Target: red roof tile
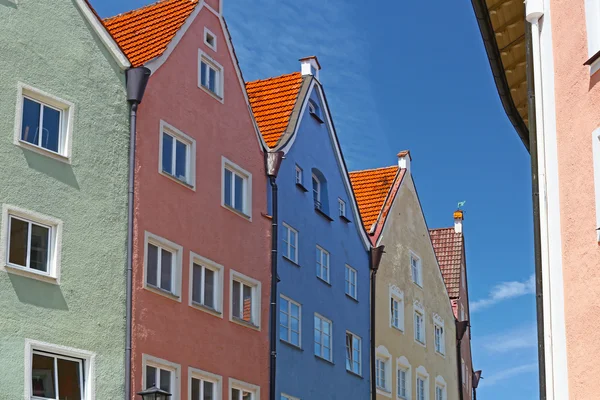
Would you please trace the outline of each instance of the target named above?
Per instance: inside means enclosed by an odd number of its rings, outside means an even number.
[[[358,205],[361,216],[365,229],[369,231],[380,215],[382,208],[395,180],[399,170],[398,166],[387,167],[374,169],[350,172],[349,174]]]
[[[450,298],[454,299],[458,298],[460,294],[461,274],[461,268],[463,256],[463,237],[462,233],[456,233],[454,228],[441,228],[439,229],[431,229],[430,234],[433,245],[439,264],[448,292]]]
[[[139,66],[163,54],[168,45],[198,4],[200,0],[162,0],[156,3],[106,19],[102,21],[109,32],[128,58],[134,67]]]
[[[290,116],[296,103],[302,82],[302,75],[298,72],[277,77],[249,82],[245,83],[250,103],[257,123],[261,133],[267,145],[270,147],[276,146],[289,123]]]

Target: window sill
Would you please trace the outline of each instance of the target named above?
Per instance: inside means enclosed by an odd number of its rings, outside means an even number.
[[[260,331],[260,327],[251,322],[249,322],[234,316],[232,316],[230,320],[232,322],[248,328],[254,329],[255,330]]]
[[[584,65],[589,66],[590,66],[590,76],[594,75],[599,69],[600,71],[600,51],[599,51],[595,54],[584,63]]]
[[[15,141],[15,145],[24,149],[32,151],[37,153],[51,158],[69,165],[71,164],[71,158],[40,147],[21,140],[20,139]]]
[[[404,334],[404,330],[399,328],[400,327],[397,327],[393,325],[391,325],[391,328],[403,334]]]
[[[229,206],[226,204],[222,204],[222,208],[223,207],[228,210],[241,217],[250,222],[251,222],[252,218],[248,215],[234,208]]]
[[[359,302],[358,299],[352,296],[347,293],[345,293],[345,296],[353,301],[357,303]]]
[[[320,356],[315,354],[314,357],[318,360],[322,361],[331,365],[335,365],[333,361],[326,359]]]
[[[223,104],[224,104],[224,98],[213,92],[209,89],[205,87],[201,84],[199,84],[199,88],[206,92],[208,94],[216,100]]]
[[[183,180],[180,179],[176,177],[161,170],[160,173],[162,175],[179,184],[193,191],[196,191],[195,185],[192,185]]]
[[[340,217],[339,217],[343,222],[348,223],[349,223],[353,222],[344,215],[340,215]]]
[[[59,284],[58,278],[44,273],[39,272],[35,272],[35,270],[30,269],[8,264],[6,264],[2,269],[9,273],[22,276],[33,279],[57,285]]]
[[[315,212],[316,212],[331,222],[335,221],[328,215],[320,209],[315,207]]]
[[[308,190],[305,186],[300,183],[296,183],[296,187],[300,190],[305,193],[309,191]]]
[[[323,124],[324,122],[321,117],[316,114],[317,113],[309,112],[310,115],[316,120],[320,123]]]
[[[386,391],[388,390],[378,387],[376,389],[377,394],[380,394],[387,397],[391,398],[392,396],[392,395],[391,391]]]
[[[346,369],[346,372],[353,376],[358,377],[356,378],[364,379],[362,375],[356,373],[350,370]]]
[[[293,349],[297,351],[301,351],[302,352],[304,351],[301,347],[287,341],[283,339],[280,339],[280,342]]]
[[[414,339],[414,342],[423,347],[426,348],[426,343],[424,343],[418,340]]]
[[[292,260],[286,256],[284,255],[282,255],[282,258],[285,260],[289,263],[290,263],[299,268],[301,267],[298,263]]]
[[[212,315],[220,318],[224,318],[221,312],[211,307],[192,301],[190,305],[190,306],[194,308]]]
[[[145,283],[144,288],[147,290],[160,295],[169,299],[179,302],[181,302],[181,298],[177,295],[172,292],[165,290],[147,283]]]
[[[444,353],[440,353],[440,352],[436,350],[435,353],[439,356],[445,359],[446,358]]]
[[[318,280],[330,287],[332,287],[331,283],[325,280],[319,276],[317,276]]]

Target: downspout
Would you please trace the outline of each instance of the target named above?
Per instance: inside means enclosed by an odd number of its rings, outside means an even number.
[[[543,103],[541,80],[541,67],[539,18],[543,17],[543,5],[541,0],[527,0],[526,5],[526,25],[525,29],[528,102],[529,129],[529,137],[531,161],[534,243],[534,251],[536,298],[537,331],[538,347],[538,369],[539,391],[540,400],[547,400],[546,387],[545,327],[542,265],[548,265],[548,253],[545,258],[542,250],[541,215],[547,218],[545,166],[545,136],[543,126]],[[548,234],[547,224],[544,223],[545,238]],[[540,84],[535,84],[536,78]],[[536,102],[540,103],[538,108]]]
[[[271,281],[270,304],[270,361],[269,400],[277,400],[276,387],[277,326],[277,306],[278,288],[277,290],[278,278],[277,262],[278,256],[277,246],[278,242],[278,189],[276,180],[280,165],[284,157],[284,152],[268,152],[266,159],[267,174],[271,188],[272,214],[271,218],[272,224],[271,239],[272,237],[271,250]]]
[[[462,340],[464,336],[469,325],[469,321],[460,321],[456,320],[456,333],[457,347],[456,345],[457,357],[458,381],[459,400],[464,400],[464,395],[462,369],[462,359],[461,348]]]
[[[148,68],[142,67],[137,67],[126,70],[127,100],[131,104],[130,115],[130,131],[129,164],[128,199],[127,242],[127,259],[126,282],[126,326],[125,371],[125,400],[131,400],[131,372],[132,350],[132,284],[133,230],[134,188],[136,128],[138,105],[141,103],[151,72]]]
[[[372,400],[376,400],[376,368],[375,364],[376,356],[376,347],[375,324],[376,320],[375,316],[376,304],[376,276],[384,251],[385,246],[381,245],[376,247],[371,247],[369,255],[370,257],[370,334],[371,378],[371,396]]]

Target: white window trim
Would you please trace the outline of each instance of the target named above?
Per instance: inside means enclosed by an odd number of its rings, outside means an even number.
[[[38,351],[51,353],[84,360],[83,366],[84,376],[84,400],[95,400],[96,396],[95,390],[96,382],[95,362],[96,358],[96,354],[92,352],[64,346],[39,341],[30,339],[25,339],[24,354],[24,398],[29,399],[33,397],[31,385],[31,377],[33,358],[33,351]]]
[[[327,279],[324,279],[321,275],[321,270],[317,276],[317,278],[329,284],[330,284],[331,279],[330,258],[330,253],[322,247],[316,244],[316,248],[321,250],[321,251],[320,268],[323,268],[322,259],[322,254],[324,253],[328,256],[326,257],[327,261]],[[316,260],[315,258],[315,262],[316,264]]]
[[[214,383],[215,390],[214,397],[216,399],[222,399],[222,393],[223,387],[222,380],[222,376],[215,374],[199,369],[191,367],[188,367],[188,397],[191,397],[192,391],[192,378],[194,378],[209,381]],[[145,371],[143,371],[144,375],[145,377]]]
[[[62,240],[63,222],[56,218],[8,204],[2,204],[2,227],[0,235],[0,271],[4,271],[51,283],[56,284],[60,284],[60,277],[62,246]],[[46,273],[8,263],[9,243],[9,215],[21,218],[50,227],[50,256],[48,262],[48,268],[50,270]]]
[[[443,400],[448,400],[447,395],[447,384],[445,380],[442,376],[438,375],[435,380],[435,384],[436,390],[438,387],[442,389],[443,395]],[[435,390],[434,392],[434,396],[437,396],[437,392]],[[435,400],[438,400],[437,397],[434,397]]]
[[[345,264],[345,268],[349,270],[354,272],[355,278],[355,292],[356,292],[354,296],[351,294],[345,292],[346,295],[355,300],[358,300],[358,273],[356,269],[347,264]],[[345,283],[344,281],[344,287],[345,285],[346,281]]]
[[[596,219],[596,224],[595,228],[600,228],[600,127],[597,127],[592,133],[593,164],[594,174],[595,197]],[[600,230],[595,229],[596,240],[600,243]],[[598,28],[600,32],[600,25]]]
[[[409,260],[410,264],[411,278],[412,282],[414,283],[421,288],[423,288],[423,275],[422,262],[421,258],[412,251],[410,251],[410,256]],[[417,261],[417,270],[418,275],[417,278],[419,278],[415,281],[413,276],[412,275],[412,258],[415,258]]]
[[[413,304],[413,340],[420,345],[426,347],[427,342],[426,315],[424,307],[418,300],[415,300]],[[415,313],[419,313],[422,317],[423,324],[422,327],[423,332],[422,333],[423,339],[423,343],[415,338],[416,328],[414,316]]]
[[[384,389],[376,385],[376,393],[392,399],[392,393],[391,389],[392,383],[391,378],[392,380],[391,371],[391,359],[392,359],[391,355],[385,346],[379,345],[376,349],[376,359],[380,358],[385,360],[386,368],[385,375],[386,383],[386,388]]]
[[[71,163],[73,131],[75,107],[72,103],[33,87],[19,81],[17,86],[18,90],[17,103],[16,109],[14,138],[13,143],[18,146],[69,164]],[[29,143],[21,140],[23,101],[24,96],[30,97],[36,101],[61,110],[62,111],[60,140],[62,143],[62,153],[57,153]]]
[[[392,321],[391,315],[390,313],[389,324],[390,328],[392,328],[400,332],[405,333],[405,313],[404,294],[402,290],[395,285],[389,285],[389,291],[390,299],[394,299],[400,303],[399,316],[399,327],[393,326]],[[391,307],[390,312],[391,314]]]
[[[224,104],[224,81],[225,71],[222,65],[220,64],[206,53],[200,49],[198,49],[198,63],[197,67],[198,81],[198,87],[207,93],[216,100]],[[217,93],[214,93],[207,88],[202,85],[201,80],[201,62],[203,61],[210,65],[217,70],[219,75],[217,85],[215,86],[217,89]]]
[[[291,396],[285,393],[281,393],[280,396],[281,397],[283,397],[288,400],[300,400],[299,398]]]
[[[143,353],[142,356],[142,387],[145,388],[146,386],[146,366],[151,366],[153,367],[171,371],[172,373],[172,380],[171,384],[173,391],[170,400],[180,400],[180,390],[181,368],[180,364],[178,364],[162,359]],[[190,380],[190,386],[191,384],[191,378]]]
[[[190,252],[189,273],[189,306],[216,316],[223,319],[223,303],[224,281],[224,266],[193,252]],[[215,308],[214,310],[209,307],[202,304],[195,303],[193,300],[193,268],[194,264],[197,264],[216,272],[216,293]]]
[[[233,400],[231,393],[232,389],[236,389],[248,391],[253,393],[253,397],[252,400],[260,400],[260,386],[241,381],[233,378],[229,378],[229,388],[228,392],[229,392],[227,397],[229,400]]]
[[[196,141],[191,137],[163,120],[160,120],[159,142],[158,173],[196,192]],[[174,176],[163,171],[162,167],[163,146],[163,135],[165,132],[188,146],[187,162],[188,176],[187,180],[183,181]]]
[[[302,185],[303,187],[304,183],[304,172],[302,168],[298,165],[296,163],[295,170],[295,178],[296,184]],[[298,171],[300,174],[300,182],[297,181],[298,177]]]
[[[183,247],[164,238],[146,231],[145,230],[144,245],[144,274],[143,281],[145,289],[181,303],[182,268]],[[174,267],[172,273],[173,294],[159,288],[155,288],[147,283],[148,267],[148,245],[149,243],[172,252],[174,256]]]
[[[343,199],[339,198],[338,199],[338,213],[340,217],[347,217],[346,212],[346,203]]]
[[[412,397],[412,378],[411,376],[412,368],[408,360],[405,356],[400,356],[396,361],[396,381],[398,377],[398,371],[403,369],[406,373],[406,392],[407,396],[403,398],[403,397],[398,396],[398,390],[399,384],[397,380],[396,384],[396,398],[403,400],[410,400]]]
[[[329,337],[330,337],[329,347],[330,353],[330,357],[329,359],[322,356],[323,355],[314,354],[315,356],[323,360],[329,361],[329,362],[333,363],[333,349],[334,351],[333,342],[334,337],[333,332],[333,322],[329,319],[318,313],[314,313],[314,316],[317,317],[323,321],[325,321],[329,323],[330,327],[330,333]],[[316,329],[316,326],[314,326],[314,317],[313,319],[313,353],[314,353],[314,333]],[[320,343],[321,349],[321,351],[323,347],[323,343]],[[322,329],[321,332],[323,332]]]
[[[299,237],[298,239],[298,231],[290,225],[284,222],[282,222],[282,224],[285,228],[294,232],[295,234],[295,241],[294,245],[295,247],[295,253],[293,258],[289,257],[285,254],[282,254],[283,257],[290,261],[291,261],[296,264],[299,264],[298,259],[299,255],[298,246]],[[287,253],[290,247],[289,238],[289,230],[288,232],[288,237],[285,238],[285,242],[287,243],[286,253]]]
[[[446,338],[446,331],[444,323],[444,320],[436,313],[433,314],[434,334],[434,351],[439,355],[445,358],[446,342],[445,344]],[[435,336],[436,328],[441,328],[442,330],[441,341],[440,343],[441,351],[438,351],[435,347]]]
[[[322,208],[321,196],[322,192],[321,194],[322,185],[320,180],[313,172],[311,180],[313,195],[313,201],[314,199],[314,195],[316,191],[317,196],[315,197],[317,197],[316,201],[320,202]],[[315,190],[315,187],[312,181],[313,179],[317,182],[316,189],[318,190]]]
[[[221,206],[246,219],[252,222],[252,174],[231,161],[225,157],[221,156]],[[246,179],[244,187],[244,209],[242,212],[225,204],[225,185],[224,187],[225,171],[226,168],[233,172],[234,172]]]
[[[261,282],[255,279],[249,277],[241,273],[231,269],[230,271],[229,294],[229,320],[234,323],[260,331],[261,329]],[[233,293],[233,284],[234,280],[252,287],[253,289],[253,296],[252,313],[255,318],[255,323],[250,323],[243,321],[241,321],[233,316],[233,303],[232,299]]]
[[[285,300],[298,306],[299,310],[299,333],[298,331],[299,337],[299,342],[297,345],[286,339],[279,339],[290,345],[300,348],[302,348],[302,305],[296,301],[295,301],[287,296],[280,294],[280,298]],[[288,333],[288,340],[290,335],[289,334],[291,331],[291,324]],[[281,324],[279,324],[278,329],[281,330]],[[288,316],[290,310],[287,310]],[[281,313],[280,309],[278,313]]]
[[[417,379],[420,378],[425,381],[424,382],[424,387],[425,391],[424,395],[424,400],[429,400],[430,391],[429,386],[429,375],[427,371],[424,366],[419,366],[415,371],[415,392],[416,400],[420,400],[417,394],[418,386]]]
[[[216,35],[206,27],[204,27],[204,35],[203,33],[204,41],[205,45],[215,52],[217,51],[217,35]],[[208,34],[213,37],[213,39],[214,45],[212,45],[208,42],[207,38],[207,34]]]
[[[358,362],[359,366],[359,372],[357,373],[352,370],[348,370],[347,365],[346,367],[346,371],[359,376],[362,376],[362,368],[363,364],[362,360],[363,356],[363,351],[362,346],[363,342],[362,341],[362,337],[348,330],[346,330],[346,334],[348,334],[359,339],[360,344],[359,353],[359,358]],[[344,349],[347,357],[347,352],[345,348]],[[344,362],[346,361],[345,359]]]
[[[585,0],[585,9],[586,27],[587,37],[588,59],[594,56],[600,49],[600,4],[595,0]],[[600,69],[600,58],[590,65],[590,76]]]

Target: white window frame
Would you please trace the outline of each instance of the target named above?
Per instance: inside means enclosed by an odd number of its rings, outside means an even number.
[[[405,315],[404,292],[394,285],[390,285],[389,291],[390,299],[390,316],[389,320],[390,328],[394,328],[403,333],[404,333],[405,329]],[[391,300],[398,302],[399,306],[398,319],[398,325],[396,326],[393,320],[394,318],[391,307]]]
[[[179,400],[180,398],[181,365],[143,353],[142,356],[142,388],[146,389],[146,367],[151,366],[159,369],[171,371],[171,378],[172,396],[169,400]],[[190,384],[191,386],[191,379]]]
[[[313,194],[313,200],[315,200],[321,203],[321,207],[322,209],[321,192],[321,187],[322,185],[320,179],[313,173],[311,178],[311,182]],[[316,187],[314,184],[313,179],[316,183]]]
[[[355,300],[358,300],[358,275],[357,270],[350,266],[351,265],[346,264],[345,267],[345,271],[348,271],[348,277],[354,276],[354,288],[353,293],[348,293],[346,290],[346,283],[350,289],[351,291],[353,285],[351,280],[345,279],[345,294]]]
[[[216,316],[223,319],[223,298],[224,266],[213,261],[205,257],[199,255],[193,252],[190,252],[189,273],[189,306]],[[215,274],[216,287],[215,288],[215,305],[214,309],[201,303],[197,303],[193,301],[193,276],[194,264],[201,266],[204,269],[211,269]],[[202,300],[204,297],[204,288],[202,288],[201,293]]]
[[[334,338],[333,329],[333,322],[329,319],[318,313],[315,313],[314,316],[320,320],[321,326],[323,322],[328,322],[330,327],[329,342],[329,347],[328,345],[329,350],[330,358],[325,358],[323,355],[323,349],[328,347],[321,341],[321,343],[314,342],[314,333],[317,329],[316,325],[313,328],[313,342],[319,345],[321,354],[313,354],[319,358],[333,363],[333,336]],[[321,338],[323,338],[323,329],[318,329],[321,334]],[[314,351],[314,345],[313,347],[313,353]],[[314,323],[314,318],[313,319],[313,325]]]
[[[75,108],[74,104],[19,81],[17,85],[18,92],[16,109],[14,138],[13,143],[18,146],[31,150],[69,164],[71,163],[74,118]],[[25,96],[34,101],[58,110],[61,112],[61,120],[59,138],[59,151],[57,152],[21,140],[21,136],[24,101]]]
[[[214,59],[200,49],[198,49],[198,87],[203,90],[210,95],[219,102],[224,103],[224,70],[223,66]],[[216,92],[213,92],[208,88],[202,85],[201,76],[201,68],[202,62],[206,64],[217,72],[216,76],[218,81],[215,86]]]
[[[303,177],[304,179],[303,172],[304,172],[302,168],[296,164],[295,169],[295,183],[303,186]]]
[[[346,218],[346,202],[340,198],[338,198],[338,212],[340,217],[342,217]]]
[[[392,398],[392,393],[391,389],[392,385],[391,366],[391,355],[385,346],[380,345],[375,349],[376,357],[375,368],[377,368],[377,360],[383,361],[385,370],[385,387],[378,386],[377,377],[378,375],[376,371],[376,392],[386,397]]]
[[[435,400],[448,400],[447,395],[447,386],[446,382],[442,376],[438,375],[435,380]],[[438,389],[440,389],[442,394],[442,399],[438,399]]]
[[[429,375],[427,371],[424,366],[419,366],[415,371],[415,400],[429,400]],[[423,399],[419,398],[418,393],[418,380],[420,379],[424,381],[424,395]]]
[[[349,334],[352,340],[351,342],[353,345],[353,338],[357,338],[359,342],[359,347],[358,351],[359,355],[358,364],[358,373],[352,370],[352,369],[348,369],[348,365],[346,365],[346,369],[348,372],[362,376],[362,338],[352,332],[347,330],[345,340]],[[346,354],[345,361],[348,362],[348,360],[351,364],[351,368],[353,367],[354,359],[352,358],[349,360],[347,359],[348,353],[347,344],[346,342],[345,351]],[[350,353],[352,357],[354,356],[354,348]]]
[[[423,288],[423,275],[421,258],[414,253],[415,252],[410,251],[410,256],[409,258],[412,281],[421,288]],[[414,274],[415,274],[413,267],[413,258],[416,262],[416,267],[417,275],[415,278]]]
[[[285,252],[288,254],[282,254],[283,257],[291,261],[296,264],[298,264],[298,231],[285,222],[281,222],[284,228],[284,236],[283,240],[285,244]],[[290,243],[290,235],[291,231],[295,233],[295,239],[294,243]],[[288,255],[293,248],[294,252],[293,257]]]
[[[48,343],[30,339],[25,339],[24,352],[25,357],[24,374],[24,399],[36,399],[33,395],[31,374],[32,374],[33,352],[52,353],[49,355],[67,358],[73,358],[82,360],[83,380],[83,400],[95,400],[96,375],[95,368],[96,354],[92,352],[55,344]]]
[[[434,347],[435,351],[438,355],[445,356],[445,345],[446,335],[444,321],[438,314],[433,314],[434,334]],[[438,338],[438,332],[440,332],[439,337],[439,341]],[[439,342],[439,349],[438,346],[438,340]]]
[[[600,4],[595,0],[585,0],[585,9],[586,27],[587,37],[588,59],[592,58],[600,49]],[[590,75],[594,74],[600,67],[600,58],[591,64],[590,69]]]
[[[316,265],[319,269],[317,276],[318,278],[327,283],[330,283],[330,253],[322,247],[316,244],[316,249],[319,251],[320,259],[318,263],[315,256],[315,261]],[[326,267],[323,263],[323,255],[325,255],[325,259],[327,263]],[[322,276],[324,269],[326,272],[326,279]]]
[[[252,174],[230,160],[222,156],[221,161],[221,206],[250,221],[252,221]],[[233,207],[226,204],[225,199],[225,169],[243,178],[244,180],[244,192],[243,199],[244,205],[242,211],[238,210]],[[235,199],[235,178],[232,186],[232,195]]]
[[[301,304],[282,294],[281,293],[280,299],[287,301],[290,305],[286,311],[286,313],[288,316],[288,326],[286,327],[282,326],[280,321],[279,326],[279,330],[285,329],[287,332],[287,339],[279,339],[293,346],[300,348],[302,347],[302,306]],[[291,340],[291,334],[292,330],[290,321],[291,315],[291,304],[297,305],[299,310],[298,319],[298,325],[299,329],[298,334],[298,344],[293,343]],[[281,314],[281,309],[279,309],[278,313]]]
[[[183,247],[162,237],[147,231],[145,231],[144,244],[144,288],[150,291],[176,301],[181,302],[182,263],[183,251]],[[158,287],[148,284],[147,280],[148,274],[148,244],[153,244],[153,245],[173,253],[172,287],[173,288],[172,293]],[[160,275],[160,269],[157,273],[158,278]]]
[[[412,389],[411,366],[408,360],[405,356],[400,356],[396,361],[396,398],[403,400],[411,400]],[[405,371],[405,390],[406,396],[401,396],[399,392],[400,385],[399,382],[399,371]]]
[[[413,308],[413,323],[414,341],[422,346],[426,346],[427,337],[426,330],[426,314],[423,305],[417,300],[415,300]],[[417,331],[416,318],[417,314],[421,316],[422,326],[421,325],[422,330],[419,338],[417,338]]]
[[[291,396],[287,394],[283,393],[282,392],[280,396],[281,400],[300,400],[299,398]]]
[[[188,367],[188,396],[191,400],[192,390],[192,378],[196,379],[201,380],[201,382],[207,381],[213,383],[215,388],[214,399],[218,400],[222,399],[222,392],[223,388],[222,381],[222,376],[199,369],[191,367]],[[203,399],[203,386],[201,383],[201,399]]]
[[[2,229],[0,235],[0,270],[55,284],[60,284],[63,222],[56,218],[9,204],[2,204]],[[48,271],[44,272],[21,266],[9,263],[8,260],[10,248],[10,218],[11,216],[50,228],[48,267]]]
[[[229,378],[229,388],[227,398],[230,400],[239,400],[237,399],[233,399],[231,393],[232,389],[236,389],[241,390],[252,393],[252,400],[260,400],[260,386],[255,385],[245,382],[233,378]]]
[[[229,305],[229,309],[230,321],[238,324],[247,327],[261,331],[261,282],[239,272],[234,270],[230,270]],[[251,287],[252,289],[252,322],[243,321],[233,315],[233,284],[234,280]],[[242,306],[243,309],[243,302],[239,302]],[[243,298],[243,291],[240,292]]]
[[[217,35],[216,35],[206,27],[204,27],[204,34],[203,36],[205,45],[215,52],[217,51]],[[208,39],[209,35],[213,39],[213,43],[212,45]]]
[[[163,120],[160,121],[159,144],[158,173],[182,185],[195,191],[196,189],[196,141],[191,137]],[[176,142],[178,141],[186,145],[186,175],[185,179],[181,179],[164,171],[163,170],[163,137],[165,133],[174,138],[172,153],[173,172],[175,172],[176,156]]]

